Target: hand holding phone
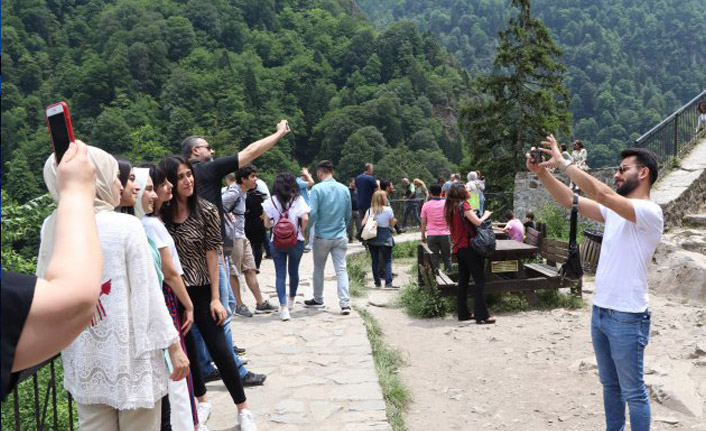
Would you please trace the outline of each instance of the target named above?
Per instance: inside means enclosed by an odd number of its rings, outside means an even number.
[[[69,147],[69,144],[75,140],[72,127],[68,106],[64,101],[52,104],[46,107],[45,112],[47,123],[49,129],[52,146],[53,151],[55,155],[57,164],[58,165]]]

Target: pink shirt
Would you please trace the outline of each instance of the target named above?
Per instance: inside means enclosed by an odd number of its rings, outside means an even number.
[[[421,212],[421,218],[427,220],[427,236],[451,235],[449,229],[446,223],[444,213],[445,199],[436,199],[432,198],[423,205]]]
[[[509,239],[518,241],[523,243],[524,235],[524,226],[519,219],[515,218],[507,222],[506,226],[507,232]]]

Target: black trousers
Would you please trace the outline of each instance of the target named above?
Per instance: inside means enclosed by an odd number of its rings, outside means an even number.
[[[221,376],[222,380],[235,403],[239,404],[245,402],[246,398],[237,365],[233,357],[232,346],[227,345],[224,328],[216,323],[211,316],[210,307],[211,297],[210,286],[188,286],[187,291],[194,305],[194,322],[198,327],[207,348]],[[193,338],[190,331],[185,338],[190,362],[190,368],[193,374],[194,392],[197,397],[205,394],[206,390],[201,371],[193,372],[199,368],[198,361],[194,346]]]
[[[468,289],[471,275],[475,283],[473,295],[474,299],[474,317],[476,321],[486,320],[489,316],[486,304],[484,285],[484,258],[476,253],[471,247],[459,249],[457,256],[459,267],[459,277],[457,291],[457,311],[459,320],[468,320],[470,316],[468,308]]]

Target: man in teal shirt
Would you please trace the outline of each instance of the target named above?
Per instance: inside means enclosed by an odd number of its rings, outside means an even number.
[[[347,236],[346,226],[351,217],[351,200],[348,188],[333,178],[334,169],[331,161],[325,160],[319,163],[317,167],[317,175],[320,181],[310,189],[310,201],[309,226],[316,224],[316,228],[313,245],[314,272],[313,277],[314,295],[312,299],[304,301],[305,306],[313,308],[323,308],[324,269],[329,254],[331,254],[337,278],[338,296],[342,315],[350,314],[349,282],[346,268]]]

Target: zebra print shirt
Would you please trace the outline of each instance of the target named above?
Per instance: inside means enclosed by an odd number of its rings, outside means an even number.
[[[210,285],[211,281],[206,260],[206,252],[212,250],[220,250],[222,243],[220,217],[216,206],[199,197],[198,201],[201,211],[201,218],[199,219],[190,215],[184,223],[167,223],[166,226],[169,233],[173,237],[180,261],[184,271],[183,275],[186,286],[199,286]]]

